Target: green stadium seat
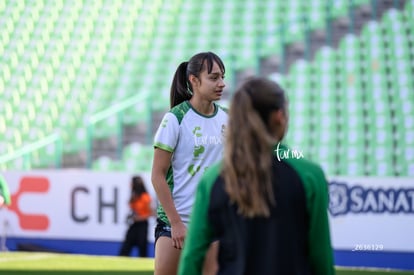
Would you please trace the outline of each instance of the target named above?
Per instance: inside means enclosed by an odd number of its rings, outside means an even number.
[[[188,58],[198,51],[212,50],[222,57],[227,67],[226,82],[229,92],[234,91],[235,70],[255,69],[260,58],[281,55],[284,43],[304,40],[306,29],[325,28],[327,15],[336,18],[348,15],[351,2],[356,6],[370,4],[371,0],[337,0],[333,1],[317,0],[310,4],[300,0],[282,1],[212,1],[200,3],[179,0],[146,2],[142,0],[126,1],[87,1],[44,0],[40,1],[0,1],[0,55],[2,59],[0,67],[0,109],[4,112],[0,119],[1,146],[3,151],[10,151],[60,130],[64,139],[64,151],[73,152],[86,149],[88,117],[138,93],[142,95],[142,100],[122,115],[122,124],[148,123],[152,111],[165,111],[169,105],[169,88],[172,75],[178,63]],[[392,9],[385,13],[382,20],[369,22],[362,30],[360,37],[347,35],[336,49],[324,47],[316,53],[314,61],[297,61],[287,75],[275,76],[286,89],[291,103],[291,124],[287,138],[289,144],[322,163],[328,174],[371,175],[398,175],[405,176],[414,174],[413,148],[414,80],[413,74],[414,38],[414,2],[408,0],[403,11]],[[141,149],[137,155],[126,157],[121,161],[111,161],[108,169],[149,169],[144,164],[131,158],[148,159],[153,149]],[[117,117],[111,117],[94,125],[94,136],[98,138],[114,135],[119,127]],[[32,164],[43,168],[49,165],[42,158],[54,159],[51,148],[32,153]],[[17,160],[6,167],[27,167],[25,160]],[[305,23],[303,15],[309,15],[309,26]],[[284,25],[284,37],[280,31]]]
[[[332,48],[328,47],[324,47],[316,54],[313,66],[312,78],[315,91],[314,95],[323,99],[327,99],[329,101],[335,100],[335,94],[334,92],[336,88],[335,86],[336,84],[335,60],[336,56]],[[321,94],[318,93],[319,90]]]
[[[337,17],[341,17],[347,14],[348,13],[350,1],[346,0],[340,0],[338,1],[334,0],[336,1],[331,1],[332,5],[333,6],[329,5],[328,6],[331,10],[331,17],[335,18]]]
[[[76,129],[72,129],[72,132],[63,131],[61,134],[62,136],[63,149],[64,153],[73,153],[80,152],[86,150],[87,146],[88,139],[87,134],[87,130],[83,128],[80,128]]]
[[[125,147],[123,157],[123,161],[126,171],[143,171],[148,172],[151,170],[153,157],[153,150],[154,150],[152,146],[146,146],[137,143],[133,143]]]
[[[312,159],[320,162],[323,167],[325,172],[330,175],[334,175],[336,167],[336,157],[338,137],[338,126],[336,121],[337,113],[336,87],[335,68],[334,64],[335,53],[332,48],[325,47],[315,56],[315,60],[311,72],[313,87],[311,91],[312,101],[312,108],[311,113],[312,125],[311,138],[312,142],[311,153]]]
[[[327,9],[327,5],[325,1],[318,0],[318,1],[307,2],[309,3],[305,5],[307,11],[310,15],[309,21],[309,25],[310,29],[323,29],[325,26],[327,13],[326,15]]]
[[[93,162],[92,167],[93,170],[102,171],[109,171],[113,170],[113,162],[111,158],[104,156],[102,156]]]
[[[104,138],[113,137],[117,135],[118,131],[118,124],[119,126],[117,119],[118,119],[116,115],[114,115],[107,118],[96,123],[93,128],[93,137],[96,138]]]
[[[147,121],[148,123],[149,115],[149,108],[151,107],[149,103],[152,102],[151,99],[157,100],[156,98],[160,95],[155,93],[154,97],[150,98],[146,98],[144,94],[143,93],[142,101],[139,102],[135,105],[125,110],[122,116],[123,120],[124,123],[128,125],[135,124],[142,122],[146,123]]]

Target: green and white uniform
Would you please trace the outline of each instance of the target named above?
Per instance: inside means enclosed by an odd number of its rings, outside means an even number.
[[[202,175],[207,168],[221,159],[223,154],[224,136],[225,126],[227,123],[227,113],[223,108],[214,103],[215,111],[211,116],[206,116],[199,113],[192,107],[188,100],[182,103],[172,108],[169,112],[165,114],[155,136],[154,143],[154,147],[167,151],[172,153],[172,157],[171,166],[168,171],[166,180],[169,186],[176,209],[184,224],[188,224],[190,215],[194,200],[195,190]],[[170,224],[163,208],[160,204],[157,210],[158,219],[169,225]]]

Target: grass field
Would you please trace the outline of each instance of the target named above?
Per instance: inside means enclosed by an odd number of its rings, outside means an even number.
[[[149,258],[108,257],[104,256],[96,256],[52,253],[26,252],[4,252],[0,254],[0,274],[8,275],[19,274],[43,274],[47,275],[70,274],[80,275],[87,274],[133,274],[146,275],[153,274],[153,259]]]
[[[0,252],[0,274],[4,275],[25,274],[29,275],[33,274],[40,275],[61,275],[66,274],[83,275],[90,274],[88,275],[101,274],[99,275],[119,274],[123,275],[128,274],[133,274],[146,275],[153,274],[153,268],[154,262],[152,258],[138,258],[118,257],[96,256],[67,254],[28,252]],[[365,270],[337,267],[337,275],[343,275],[347,274],[354,275],[414,275],[414,272],[404,272],[381,270]]]

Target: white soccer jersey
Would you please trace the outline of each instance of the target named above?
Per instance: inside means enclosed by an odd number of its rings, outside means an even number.
[[[155,136],[154,142],[154,146],[172,153],[172,159],[171,166],[167,175],[167,181],[178,213],[185,224],[188,224],[191,211],[194,200],[196,187],[203,172],[211,165],[221,160],[223,155],[224,133],[227,122],[227,115],[226,111],[216,104],[214,114],[210,116],[206,116],[198,113],[187,100],[171,109],[168,113],[165,114]],[[162,206],[160,205],[157,212],[159,218],[166,223],[170,224]]]

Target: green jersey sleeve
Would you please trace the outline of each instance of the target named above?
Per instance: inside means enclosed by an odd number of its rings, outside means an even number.
[[[286,161],[297,171],[304,185],[306,195],[307,209],[309,216],[309,224],[308,241],[310,263],[315,274],[335,274],[333,255],[333,252],[331,244],[328,214],[328,205],[329,201],[328,194],[328,184],[325,176],[321,168],[316,164],[304,159],[287,159]]]
[[[211,190],[220,170],[220,165],[217,164],[210,167],[205,173],[201,179],[197,188],[196,197],[193,207],[187,235],[185,239],[184,246],[180,259],[178,274],[182,275],[191,274],[201,274],[203,264],[206,253],[213,239],[213,232],[208,217],[208,213]]]

